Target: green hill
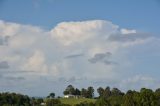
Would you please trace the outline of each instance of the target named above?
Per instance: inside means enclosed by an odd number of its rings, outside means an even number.
[[[68,104],[74,106],[76,104],[80,104],[78,103],[85,102],[90,103],[90,102],[94,103],[96,100],[95,99],[81,98],[75,99],[77,98],[60,98],[60,101],[64,104]]]

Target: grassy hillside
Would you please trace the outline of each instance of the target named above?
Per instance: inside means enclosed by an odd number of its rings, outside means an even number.
[[[96,100],[95,99],[81,98],[75,99],[77,98],[60,98],[60,101],[64,104],[69,104],[73,106],[73,105],[78,104],[82,102],[89,102],[87,103],[93,102],[93,104]]]

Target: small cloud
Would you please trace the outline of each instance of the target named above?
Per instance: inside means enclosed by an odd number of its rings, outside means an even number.
[[[104,53],[98,53],[94,55],[95,56],[87,60],[91,63],[94,63],[101,62],[107,65],[116,64],[116,62],[110,61],[109,58],[111,57],[112,53],[108,52]]]
[[[105,53],[99,53],[95,54],[93,58],[89,59],[88,61],[92,63],[95,63],[102,60],[107,57],[111,57],[109,56],[113,55],[109,52]]]
[[[130,30],[126,29],[122,29],[120,30],[122,34],[127,34],[136,33],[136,30]]]
[[[81,57],[85,55],[81,53],[82,54],[75,54],[66,56],[65,58],[69,59],[74,58]]]
[[[110,41],[117,42],[121,42],[125,43],[126,42],[131,42],[129,43],[134,42],[138,40],[147,40],[145,39],[149,38],[149,34],[145,33],[140,33],[136,32],[138,33],[125,32],[125,34],[123,34],[124,32],[122,34],[118,33],[119,34],[114,34],[108,37],[109,42]]]
[[[8,62],[6,61],[1,61],[0,64],[0,69],[8,69],[9,67]]]

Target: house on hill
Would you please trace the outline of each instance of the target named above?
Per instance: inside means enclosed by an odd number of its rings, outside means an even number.
[[[82,96],[78,95],[74,95],[68,94],[63,96],[65,97],[63,98],[74,98],[79,99],[77,98],[82,98]]]
[[[67,94],[69,95],[64,95],[64,98],[76,98],[76,96],[75,95]]]

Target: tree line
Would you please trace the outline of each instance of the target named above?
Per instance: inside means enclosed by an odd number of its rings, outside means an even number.
[[[110,87],[104,87],[106,88],[100,87],[96,90],[92,87],[91,86],[87,88],[82,88],[80,91],[78,88],[74,88],[72,85],[68,85],[64,91],[63,94],[66,95],[73,95],[85,98],[91,98],[96,100],[96,102],[83,102],[79,104],[73,105],[76,106],[160,106],[160,88],[159,88],[154,91],[151,89],[145,88],[141,88],[140,91],[130,90],[129,90],[126,92],[125,93],[118,89],[119,88],[114,88],[110,89]],[[10,93],[6,92],[7,93],[0,93],[0,106],[41,106],[43,102],[44,103],[43,106],[71,106],[68,104],[63,104],[60,100],[59,98],[55,98],[55,93],[51,93],[45,98],[38,98],[30,97],[26,95],[18,94],[14,93]],[[95,91],[97,91],[98,95],[96,98],[94,95]]]
[[[140,91],[130,90],[129,90],[125,93],[118,89],[119,88],[112,88],[111,90],[109,86],[104,88],[103,87],[99,87],[97,90],[97,92],[99,95],[98,97],[94,97],[94,93],[95,91],[93,87],[88,87],[87,89],[83,88],[80,90],[77,88],[75,88],[71,85],[69,85],[65,90],[63,93],[64,93],[64,95],[68,94],[77,95],[81,95],[82,97],[89,98],[94,98],[96,99],[96,103],[92,103],[88,104],[86,103],[78,104],[78,106],[160,106],[160,88],[159,88],[154,91],[151,89],[143,88],[142,87]],[[78,90],[78,94],[77,92]]]
[[[74,88],[72,85],[68,85],[66,89],[64,90],[63,94],[66,95],[73,95],[81,97],[89,98],[93,98],[94,96],[94,88],[90,86],[91,87],[86,88],[88,89],[82,88],[80,91],[78,88]]]
[[[19,94],[6,92],[7,93],[0,93],[0,106],[31,106],[31,99],[26,95]]]
[[[104,89],[100,87],[100,88],[97,89],[97,90],[99,94],[99,96],[96,102],[96,105],[94,106],[160,106],[160,88],[159,88],[154,91],[150,89],[145,88],[141,88],[141,90],[140,91],[130,90],[129,90],[125,93],[121,92],[119,89],[115,88],[114,87],[111,91],[109,87],[107,87]]]

